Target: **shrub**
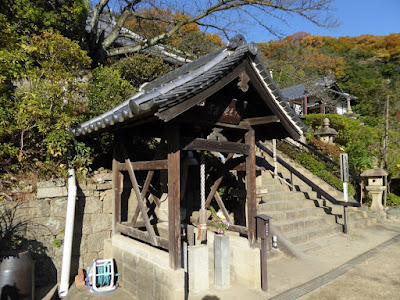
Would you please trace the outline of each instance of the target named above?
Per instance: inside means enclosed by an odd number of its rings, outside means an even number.
[[[392,193],[388,193],[387,196],[387,200],[386,204],[389,206],[400,206],[400,196],[397,195]]]

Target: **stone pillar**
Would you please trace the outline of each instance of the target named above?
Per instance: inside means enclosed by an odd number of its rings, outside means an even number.
[[[353,114],[353,112],[351,106],[351,102],[350,104],[351,100],[350,95],[348,95],[346,96],[347,106],[347,112],[345,113],[349,114]]]
[[[375,212],[378,216],[383,217],[385,216],[384,209],[382,203],[382,199],[383,191],[385,190],[386,186],[372,186],[370,185],[366,187],[367,191],[370,193],[372,198],[371,211]]]
[[[365,170],[360,176],[368,179],[368,184],[366,188],[372,198],[371,211],[375,212],[379,216],[384,218],[386,217],[386,213],[383,207],[382,202],[382,197],[383,193],[387,187],[383,183],[383,178],[389,174],[386,171],[378,167],[378,160],[374,156],[371,160],[374,167],[373,169]]]
[[[196,246],[188,246],[188,262],[189,284],[189,293],[198,293],[209,289],[209,276],[208,253],[208,246],[204,244]]]
[[[230,284],[230,257],[229,240],[229,236],[221,235],[215,235],[214,238],[214,282],[215,286],[224,287],[228,287]]]

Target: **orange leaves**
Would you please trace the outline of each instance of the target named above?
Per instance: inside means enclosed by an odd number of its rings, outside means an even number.
[[[384,47],[386,48],[391,56],[392,57],[397,60],[400,61],[400,34],[391,34],[387,36],[386,36],[383,42]]]

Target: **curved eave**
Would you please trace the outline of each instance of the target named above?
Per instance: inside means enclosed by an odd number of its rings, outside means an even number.
[[[281,92],[274,81],[271,77],[268,70],[262,61],[261,57],[258,54],[251,59],[251,64],[255,72],[263,84],[265,89],[270,95],[277,107],[281,113],[294,129],[298,136],[298,137],[292,137],[296,139],[301,136],[306,134],[308,132],[308,128],[295,113],[289,105],[283,96]]]

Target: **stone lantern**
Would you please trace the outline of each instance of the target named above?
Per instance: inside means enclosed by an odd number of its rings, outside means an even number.
[[[377,159],[374,157],[373,162],[374,169],[365,170],[360,176],[368,179],[368,184],[366,187],[367,191],[371,194],[372,198],[371,210],[377,214],[381,217],[385,217],[385,212],[382,203],[382,197],[384,190],[385,192],[386,187],[383,183],[383,178],[389,174],[383,169],[377,167]]]
[[[322,128],[316,131],[315,134],[316,135],[320,136],[320,140],[325,143],[330,144],[334,144],[333,141],[334,136],[338,134],[338,132],[334,129],[329,127],[330,123],[330,120],[327,118],[326,117],[323,121]]]

